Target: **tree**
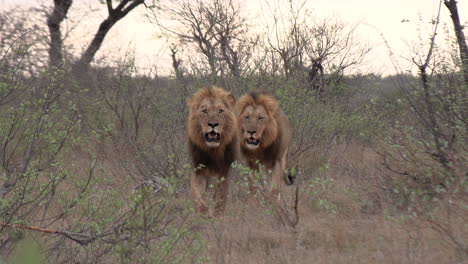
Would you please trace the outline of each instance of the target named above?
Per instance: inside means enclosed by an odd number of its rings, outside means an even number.
[[[23,73],[26,73],[30,76],[35,76],[38,70],[47,66],[47,51],[49,46],[47,29],[43,25],[36,23],[40,18],[36,8],[21,9],[20,7],[7,10],[0,11],[0,67],[0,71],[9,68],[13,68]]]
[[[384,161],[383,165],[390,171],[389,190],[395,190],[407,211],[419,216],[430,224],[433,229],[440,233],[442,237],[462,252],[467,253],[466,241],[459,237],[451,219],[456,215],[464,215],[463,198],[466,194],[464,187],[467,179],[466,170],[466,136],[467,132],[466,111],[466,89],[463,84],[465,79],[457,73],[456,67],[447,67],[447,64],[457,65],[456,59],[452,61],[457,55],[440,52],[446,47],[437,44],[436,40],[442,4],[441,0],[438,10],[437,17],[432,19],[433,29],[426,47],[417,51],[413,56],[412,61],[418,68],[419,82],[408,81],[399,83],[404,100],[391,103],[405,109],[404,113],[394,125],[388,129],[389,133],[386,139],[388,144],[383,154]]]
[[[183,1],[172,7],[165,9],[161,9],[161,16],[165,13],[169,14],[169,20],[174,21],[178,24],[174,27],[168,27],[158,22],[161,27],[171,35],[176,37],[182,43],[194,44],[197,50],[204,58],[207,64],[209,73],[212,79],[220,75],[224,75],[228,74],[235,77],[240,77],[246,58],[246,50],[248,43],[246,35],[247,31],[246,17],[242,14],[240,6],[238,2],[234,0],[215,0],[207,1],[198,0],[194,1]]]
[[[113,5],[112,0],[106,0],[108,14],[107,18],[102,21],[100,25],[91,42],[85,50],[81,56],[76,66],[85,68],[88,67],[94,58],[95,55],[101,46],[107,34],[114,25],[120,20],[137,7],[145,2],[145,0],[121,0],[119,4],[114,9]]]
[[[306,45],[304,36],[305,34],[304,30],[305,28],[302,20],[304,15],[303,12],[306,8],[304,6],[306,2],[300,3],[299,7],[294,7],[292,2],[289,3],[288,15],[289,17],[285,19],[285,17],[281,12],[278,16],[275,9],[273,16],[273,34],[267,36],[268,45],[270,50],[278,55],[281,59],[283,66],[284,75],[288,79],[300,66],[304,64],[304,55],[305,45]]]
[[[326,84],[338,78],[354,67],[359,66],[363,61],[370,48],[359,41],[356,32],[358,24],[352,25],[342,22],[338,16],[328,17],[324,19],[320,19],[314,16],[306,6],[307,0],[296,3],[290,0],[287,14],[282,14],[280,10],[273,10],[273,25],[267,38],[269,49],[275,53],[280,57],[283,64],[283,73],[287,79],[301,75],[305,75],[310,88],[316,90],[319,97],[325,90]],[[328,80],[324,79],[328,76]]]
[[[65,18],[70,7],[72,3],[72,0],[54,0],[54,5],[53,12],[48,15],[47,21],[47,25],[49,29],[50,36],[49,59],[49,66],[59,68],[63,62],[63,55],[62,51],[63,47],[63,43],[60,25]]]
[[[463,31],[463,27],[460,22],[457,5],[457,0],[444,0],[444,3],[450,12],[452,21],[454,26],[454,30],[459,48],[459,54],[461,61],[461,66],[464,77],[465,86],[468,88],[468,48],[466,43],[465,36]]]
[[[95,57],[95,55],[100,48],[107,34],[115,24],[138,6],[145,3],[145,0],[122,0],[118,1],[118,4],[114,9],[112,0],[106,0],[106,4],[108,12],[107,18],[102,21],[92,40],[80,57],[78,61],[74,66],[75,70],[86,69]],[[61,22],[65,19],[70,8],[74,0],[54,0],[54,7],[52,12],[48,15],[47,22],[50,34],[50,43],[49,54],[50,66],[59,67],[63,62],[63,57],[62,53],[63,47],[63,42],[60,27]]]

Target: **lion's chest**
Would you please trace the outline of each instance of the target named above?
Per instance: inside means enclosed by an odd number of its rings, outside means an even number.
[[[221,150],[215,151],[207,151],[202,149],[192,142],[190,142],[190,149],[194,168],[201,169],[206,168],[212,171],[224,172],[228,171],[231,164],[234,160],[235,156],[234,147],[232,143],[227,145],[226,147]]]
[[[274,166],[276,161],[279,156],[278,149],[275,147],[269,147],[259,151],[252,151],[245,148],[242,148],[243,155],[245,156],[248,162],[250,167],[258,169],[260,163],[262,165],[267,169],[272,169]]]

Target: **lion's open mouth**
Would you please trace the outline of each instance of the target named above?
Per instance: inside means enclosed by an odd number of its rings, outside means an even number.
[[[220,133],[214,132],[216,131],[212,131],[208,133],[205,133],[205,141],[208,142],[220,142],[221,136],[220,138]]]
[[[246,141],[247,144],[254,145],[256,146],[259,145],[260,141],[259,139],[255,139],[254,137],[249,137]]]

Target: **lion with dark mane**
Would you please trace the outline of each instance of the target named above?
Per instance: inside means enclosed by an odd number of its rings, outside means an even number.
[[[271,94],[267,92],[252,92],[239,98],[236,104],[236,108],[238,116],[238,134],[241,151],[251,169],[258,171],[260,163],[270,172],[271,178],[270,193],[275,197],[280,198],[280,192],[282,181],[288,185],[292,184],[294,180],[292,176],[286,173],[287,159],[289,145],[292,137],[292,130],[289,120],[280,108],[278,100]],[[256,192],[253,179],[249,179],[250,192]]]
[[[200,89],[192,95],[188,102],[189,107],[188,128],[189,147],[192,160],[195,171],[191,178],[191,187],[196,211],[202,213],[207,213],[209,209],[205,199],[209,178],[215,178],[216,182],[215,184],[214,197],[215,202],[214,211],[215,215],[221,214],[225,209],[228,190],[228,174],[231,164],[234,160],[236,155],[236,150],[238,145],[236,133],[236,117],[234,112],[235,98],[232,94],[219,87],[211,86]]]

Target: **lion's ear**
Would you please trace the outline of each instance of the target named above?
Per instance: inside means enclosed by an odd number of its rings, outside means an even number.
[[[234,107],[236,103],[236,99],[235,96],[230,93],[229,92],[226,96],[226,100],[231,107]]]

